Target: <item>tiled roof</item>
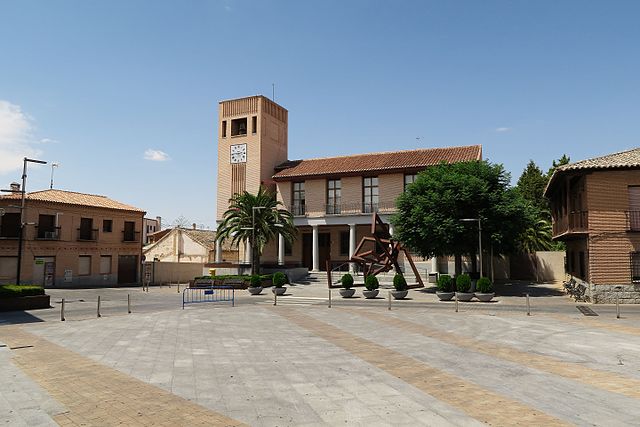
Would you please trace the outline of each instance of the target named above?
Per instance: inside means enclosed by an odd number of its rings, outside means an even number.
[[[215,250],[216,232],[211,230],[191,229],[186,229],[186,228],[182,230],[186,234],[192,239],[203,246],[211,250]]]
[[[277,171],[273,177],[275,181],[295,178],[328,175],[346,175],[367,172],[398,171],[422,168],[435,165],[443,162],[452,163],[477,160],[482,160],[482,145],[477,145],[469,146],[449,147],[362,154],[324,158],[310,159],[286,162],[276,167]]]
[[[101,195],[96,195],[53,189],[48,190],[31,192],[26,194],[26,200],[73,205],[86,206],[101,208],[130,211],[139,212],[144,212],[143,210],[132,206],[121,203]],[[21,193],[15,193],[10,195],[0,196],[0,200],[21,200]]]
[[[615,153],[603,156],[576,162],[561,166],[556,169],[559,171],[575,170],[584,169],[598,169],[619,168],[640,167],[640,148],[635,148],[630,150]]]

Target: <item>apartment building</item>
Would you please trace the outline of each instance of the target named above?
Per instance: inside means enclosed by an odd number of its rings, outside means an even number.
[[[583,281],[593,302],[614,302],[617,297],[622,302],[640,303],[640,148],[568,164],[560,167],[554,172],[544,194],[551,200],[553,224],[553,238],[566,243],[566,272]]]
[[[28,193],[25,197],[25,220],[21,272],[21,282],[39,284],[49,287],[113,286],[139,282],[139,276],[142,245],[141,233],[145,211],[102,196],[53,189]],[[20,192],[0,197],[0,208],[4,213],[0,218],[0,283],[16,281],[20,224]]]
[[[395,200],[414,179],[418,173],[428,167],[444,162],[450,163],[483,159],[481,145],[399,151],[299,160],[288,160],[288,111],[262,95],[219,102],[217,220],[220,221],[232,195],[245,191],[256,193],[261,185],[275,189],[279,201],[295,216],[294,222],[299,231],[298,239],[291,245],[287,245],[282,238],[265,248],[262,258],[262,263],[306,267],[313,271],[324,270],[326,260],[347,262],[361,238],[369,233],[372,212],[377,212],[387,224],[395,209]],[[250,261],[250,250],[241,244],[240,253],[245,262]]]

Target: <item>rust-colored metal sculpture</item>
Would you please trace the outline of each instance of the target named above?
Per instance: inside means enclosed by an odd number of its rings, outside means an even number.
[[[409,284],[408,288],[417,288],[424,287],[422,279],[409,253],[400,242],[394,240],[390,234],[388,225],[383,222],[377,213],[374,213],[372,217],[371,230],[371,235],[363,237],[356,248],[354,253],[349,260],[361,266],[364,276],[374,275],[394,269],[397,273],[402,274],[398,261],[398,257],[400,253],[404,254],[415,276],[417,283],[413,284]],[[327,267],[329,287],[340,287],[338,286],[333,286],[331,279],[330,263],[327,261]]]

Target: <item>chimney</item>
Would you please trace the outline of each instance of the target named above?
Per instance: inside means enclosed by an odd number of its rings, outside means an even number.
[[[192,226],[193,230],[196,230],[196,223],[193,223]]]
[[[156,217],[157,225],[157,229],[159,232],[162,228],[162,218],[159,216]]]
[[[12,182],[10,185],[10,187],[11,191],[16,192],[20,192],[20,184],[16,182]]]

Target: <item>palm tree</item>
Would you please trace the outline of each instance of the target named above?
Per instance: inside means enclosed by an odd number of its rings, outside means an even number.
[[[293,223],[293,215],[285,209],[281,208],[282,204],[277,200],[273,192],[261,186],[256,195],[246,192],[235,194],[229,201],[229,207],[223,215],[223,219],[217,229],[217,236],[223,242],[230,238],[233,245],[242,242],[248,242],[252,251],[252,274],[259,272],[260,256],[266,244],[280,234],[284,237],[285,241],[289,243],[295,240],[297,231]]]
[[[520,245],[522,250],[527,253],[532,253],[538,251],[546,251],[554,249],[554,243],[552,239],[552,225],[547,219],[539,219],[529,226],[522,235]]]

